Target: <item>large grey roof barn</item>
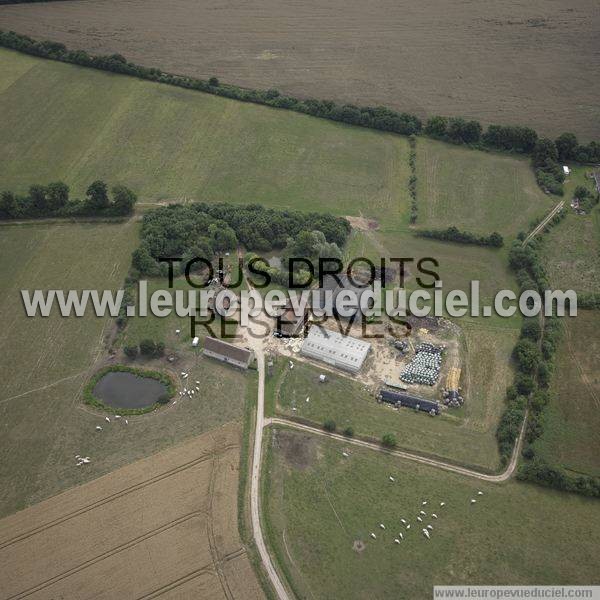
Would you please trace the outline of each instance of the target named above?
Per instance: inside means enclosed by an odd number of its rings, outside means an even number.
[[[339,333],[314,325],[309,331],[301,347],[301,354],[319,360],[336,367],[355,373],[360,370],[370,349],[371,344],[350,336],[345,336]]]

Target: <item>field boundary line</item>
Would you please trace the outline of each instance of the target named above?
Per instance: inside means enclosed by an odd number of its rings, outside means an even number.
[[[348,444],[359,446],[433,467],[486,481],[498,483],[508,480],[512,475],[516,467],[527,420],[527,413],[526,413],[509,463],[505,471],[497,475],[492,475],[440,461],[401,450],[394,450],[385,448],[377,444],[363,440],[351,438],[340,434],[325,431],[319,428],[276,417],[265,420],[265,425],[281,425],[342,441]]]
[[[0,404],[2,404],[36,392],[44,390],[74,378],[87,374],[88,370],[87,369],[80,372],[63,378],[38,388],[27,391],[17,395],[0,400]]]
[[[4,541],[0,541],[0,550],[33,536],[55,526],[95,509],[121,497],[149,486],[200,464],[212,458],[215,451],[211,450],[207,454],[182,464],[148,479],[109,495],[88,505],[84,506],[24,533]],[[235,443],[220,448],[224,452],[238,447]]]
[[[131,548],[142,542],[196,517],[207,514],[206,510],[199,510],[181,516],[141,535],[125,542],[90,559],[28,589],[6,598],[6,600],[15,600],[19,598],[24,598],[30,595],[46,588],[81,571],[123,551]]]

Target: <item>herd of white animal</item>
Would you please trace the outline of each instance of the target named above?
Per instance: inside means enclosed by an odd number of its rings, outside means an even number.
[[[180,397],[187,396],[191,398],[195,395],[195,393],[200,391],[200,381],[195,381],[195,385],[190,385],[190,387],[184,387],[182,391],[179,392]],[[188,379],[189,373],[182,371],[180,374],[184,382]],[[172,404],[176,404],[175,400]]]
[[[180,396],[188,395],[190,398],[193,397],[195,393],[200,391],[199,384],[200,386],[200,381],[195,381],[195,386],[190,386],[190,388],[184,387],[183,391],[178,392]],[[79,455],[75,455],[76,462],[76,466],[79,466],[91,463],[91,459],[89,456],[85,457]],[[121,415],[116,414],[113,418],[116,420],[122,420],[126,426],[130,423],[127,418],[122,419]],[[184,381],[189,378],[189,373],[182,371],[180,374]],[[99,425],[96,425],[95,430],[99,432],[103,431],[103,427]],[[105,418],[105,422],[111,423],[111,418],[107,416]],[[177,403],[176,399],[173,404]]]
[[[422,507],[419,513],[416,517],[417,522],[421,525],[428,516],[435,521],[439,518],[437,513],[433,512],[429,514],[422,508],[428,506],[428,500],[423,500],[421,504]],[[430,540],[434,529],[433,525],[430,523],[421,529],[423,536],[428,540]],[[399,519],[406,532],[411,529],[411,523],[404,518]],[[404,541],[404,532],[399,532],[393,540],[395,544],[400,544],[403,539]],[[374,540],[378,539],[375,532],[370,532],[370,537]],[[382,531],[387,529],[384,523],[379,523],[379,527]],[[442,501],[439,504],[440,509],[444,509],[446,502]],[[478,501],[474,498],[470,498],[470,504],[473,505]],[[349,453],[343,450],[342,454],[345,458],[349,457]],[[395,478],[391,475],[389,477],[389,481],[393,483],[395,482]],[[483,496],[483,491],[477,491],[477,496]]]
[[[76,466],[80,466],[92,463],[90,456],[84,457],[78,454],[74,456],[76,461]],[[126,425],[130,424],[127,418],[123,418],[118,413],[112,417],[116,420],[121,420]],[[99,432],[103,431],[103,427],[100,425],[96,425],[95,428],[96,431]],[[107,416],[104,419],[106,423],[111,423],[111,418]]]

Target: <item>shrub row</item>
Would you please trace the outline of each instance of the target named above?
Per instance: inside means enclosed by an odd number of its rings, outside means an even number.
[[[522,326],[520,338],[513,351],[513,356],[518,370],[514,385],[507,390],[507,406],[496,433],[503,465],[508,462],[525,413],[525,408],[529,404],[529,412],[522,453],[525,462],[520,466],[517,477],[522,480],[526,480],[557,489],[593,496],[600,496],[600,479],[583,475],[575,476],[558,467],[547,464],[543,458],[536,456],[535,443],[544,432],[544,411],[550,400],[549,387],[554,369],[554,359],[562,333],[562,326],[559,317],[545,317],[543,331],[537,318],[525,319]],[[540,240],[534,240],[524,247],[516,241],[509,253],[509,265],[516,273],[521,290],[536,289],[541,292],[549,286],[546,273],[540,258]],[[551,226],[565,217],[558,214]],[[590,303],[600,299],[600,295],[595,300],[591,294]]]
[[[0,192],[0,219],[29,219],[55,217],[112,216],[125,216],[132,213],[137,197],[131,190],[121,185],[114,186],[111,190],[112,198],[108,196],[108,185],[99,179],[88,187],[85,200],[69,199],[69,187],[62,182],[56,182],[45,185],[32,185],[27,195],[23,196],[7,191]]]
[[[534,458],[521,466],[516,476],[520,480],[533,482],[543,486],[593,497],[600,497],[600,478],[582,475],[572,475],[559,468],[550,465],[540,458]]]
[[[94,56],[82,50],[69,51],[64,44],[50,41],[37,41],[25,35],[0,30],[0,46],[42,57],[132,76],[245,101],[281,108],[355,125],[407,135],[424,133],[432,137],[453,143],[527,154],[536,152],[536,146],[540,143],[556,150],[556,160],[573,160],[584,163],[600,162],[600,144],[596,142],[581,146],[573,133],[564,133],[554,141],[538,139],[537,133],[529,127],[490,125],[485,133],[478,121],[438,116],[431,117],[424,126],[417,116],[407,113],[400,113],[385,107],[359,107],[349,104],[339,105],[332,101],[311,99],[303,100],[289,96],[282,95],[276,89],[262,90],[247,89],[228,84],[221,84],[215,76],[207,80],[167,73],[157,68],[144,67],[127,61],[122,55]],[[553,187],[549,177],[540,174],[538,179],[542,184]],[[543,166],[538,166],[535,171],[547,172]]]
[[[408,183],[408,188],[411,199],[411,204],[409,221],[412,224],[416,223],[418,216],[417,189],[416,155],[416,137],[412,134],[409,138],[409,144],[410,148],[409,155],[409,161],[410,175]]]
[[[415,234],[419,237],[423,237],[437,239],[444,241],[483,246],[499,247],[503,246],[503,238],[499,233],[494,232],[486,236],[478,235],[460,230],[454,226],[439,230],[418,230]]]

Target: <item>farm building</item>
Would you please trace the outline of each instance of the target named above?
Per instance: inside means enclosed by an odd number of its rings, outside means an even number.
[[[247,370],[254,357],[254,353],[248,349],[239,347],[219,339],[211,337],[206,337],[204,344],[204,355]]]
[[[382,389],[379,393],[378,397],[380,401],[400,407],[401,406],[415,409],[432,414],[438,415],[440,411],[438,402],[416,397],[403,392],[399,392]]]
[[[294,337],[301,333],[302,330],[307,321],[308,315],[308,311],[306,306],[300,316],[296,315],[294,310],[289,301],[282,316],[277,317],[275,331],[280,337]]]
[[[341,369],[355,373],[359,371],[370,349],[371,344],[318,326],[312,326],[301,347],[301,354],[319,360]]]

